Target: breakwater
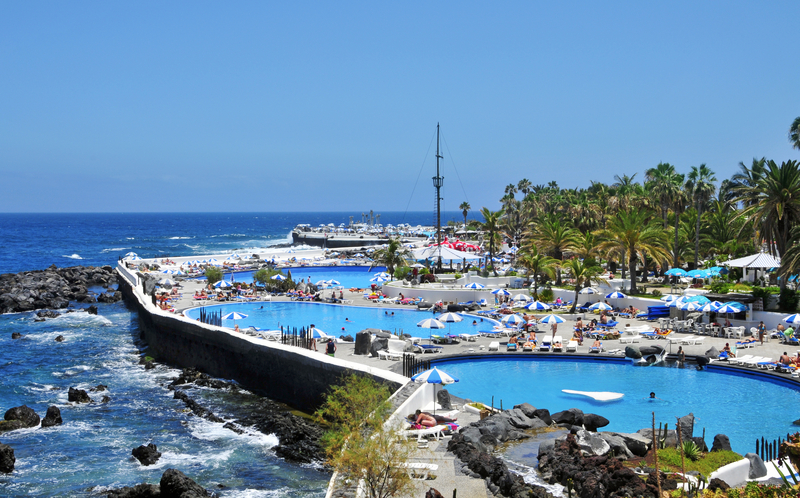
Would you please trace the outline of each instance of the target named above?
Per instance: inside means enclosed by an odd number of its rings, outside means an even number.
[[[297,347],[269,342],[166,312],[153,305],[150,296],[146,296],[140,277],[126,268],[116,267],[119,274],[119,288],[127,304],[135,309],[138,315],[142,338],[148,343],[148,354],[165,363],[186,368],[192,367],[216,377],[234,380],[249,390],[307,412],[315,411],[324,400],[325,393],[347,373],[358,373],[370,376],[379,382],[387,383],[392,391],[399,389],[408,379],[400,375],[335,358]]]

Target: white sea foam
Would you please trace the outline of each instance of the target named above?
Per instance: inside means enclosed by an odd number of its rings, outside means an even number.
[[[79,255],[77,254],[74,254],[70,255],[62,255],[62,257],[70,259],[80,260],[84,259]]]
[[[286,487],[276,489],[268,490],[259,489],[231,490],[225,492],[220,495],[225,498],[278,498],[296,496],[297,490]]]
[[[177,240],[192,239],[196,237],[190,236],[172,236],[174,237],[169,237],[170,240]]]
[[[278,438],[273,434],[266,435],[251,428],[245,427],[241,427],[244,433],[240,434],[223,427],[222,423],[215,423],[200,419],[192,420],[190,428],[192,435],[199,439],[208,441],[231,440],[250,445],[264,447],[268,449],[276,446],[279,442]]]
[[[169,451],[162,451],[162,456],[155,464],[147,467],[148,469],[153,468],[157,469],[164,468],[185,468],[197,466],[202,466],[214,468],[218,468],[223,463],[228,460],[234,452],[233,449],[195,455],[183,453],[177,453]]]
[[[72,313],[64,313],[51,320],[59,325],[80,326],[92,325],[95,326],[110,326],[114,324],[107,318],[99,315],[95,315],[85,312],[74,312]]]
[[[122,251],[127,249],[129,249],[125,247],[121,247],[119,248],[108,248],[101,250],[101,253],[104,253]]]

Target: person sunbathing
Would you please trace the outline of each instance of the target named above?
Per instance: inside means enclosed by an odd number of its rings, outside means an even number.
[[[602,344],[600,340],[598,339],[596,339],[592,345],[591,348],[594,349],[600,349],[602,346]]]
[[[781,355],[779,359],[779,363],[787,366],[792,364],[793,363],[792,358],[787,354],[789,353],[785,352]]]
[[[582,345],[583,339],[583,334],[581,329],[576,329],[574,332],[573,338],[577,341],[579,345]]]
[[[559,341],[558,341],[553,344],[553,348],[559,348],[559,349],[563,347],[561,342]]]
[[[457,421],[457,417],[452,418],[439,415],[435,415],[428,412],[423,412],[420,410],[416,410],[415,414],[409,415],[409,420],[413,420],[416,424],[427,427],[432,427],[441,423],[452,423]]]

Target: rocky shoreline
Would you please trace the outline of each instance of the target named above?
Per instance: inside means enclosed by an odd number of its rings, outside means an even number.
[[[13,274],[8,273],[0,275],[0,313],[11,313],[31,311],[39,309],[60,309],[67,308],[71,302],[84,303],[112,303],[122,300],[122,294],[113,287],[117,282],[117,275],[111,266],[94,267],[90,266],[81,266],[62,268],[53,265],[45,270],[30,271]],[[88,289],[93,286],[104,287],[104,292],[96,293]]]
[[[600,416],[572,409],[550,415],[549,411],[525,403],[508,410],[494,414],[462,428],[448,443],[447,450],[455,455],[462,466],[461,472],[470,477],[484,479],[492,494],[512,498],[534,497],[547,498],[553,496],[543,487],[526,483],[521,476],[512,472],[495,451],[503,443],[531,438],[531,431],[561,429],[565,433],[554,439],[543,441],[539,446],[539,470],[544,481],[550,484],[560,484],[581,498],[599,498],[636,496],[658,498],[658,483],[654,469],[643,467],[640,474],[621,463],[632,458],[643,458],[652,453],[653,429],[645,428],[633,433],[597,432],[598,428],[608,425],[609,421]],[[682,441],[693,441],[704,451],[708,450],[702,437],[693,437],[694,417],[690,414],[680,419]],[[750,460],[750,478],[766,476],[764,464],[756,454],[748,454],[744,457]],[[677,433],[673,430],[658,435],[665,447],[676,447],[679,441]],[[727,437],[721,434],[715,436],[711,451],[730,450]],[[676,489],[678,482],[661,472],[661,486],[663,490]],[[726,485],[715,480],[710,483],[711,487]]]

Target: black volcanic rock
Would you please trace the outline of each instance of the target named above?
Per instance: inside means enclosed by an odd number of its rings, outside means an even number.
[[[151,465],[156,463],[162,454],[157,450],[157,446],[151,442],[146,446],[142,445],[132,450],[132,454],[142,465],[146,466]]]
[[[15,462],[15,457],[13,448],[7,445],[0,443],[0,472],[5,473],[10,473],[14,470]]]
[[[162,476],[159,485],[147,484],[141,484],[131,487],[125,487],[115,490],[108,491],[106,495],[109,498],[202,498],[211,496],[210,493],[180,471],[173,469],[168,469]]]
[[[68,401],[72,402],[81,403],[89,403],[93,401],[88,395],[85,390],[77,389],[70,387],[68,394]]]
[[[42,427],[49,427],[57,425],[61,425],[63,422],[59,408],[55,406],[50,406],[47,410],[46,414],[41,423]]]
[[[30,428],[31,427],[37,427],[40,422],[40,417],[34,410],[24,405],[23,406],[12,408],[6,411],[4,416],[4,420],[9,421],[18,421],[22,423],[22,427]]]
[[[95,298],[85,290],[88,285],[100,285],[106,287],[118,280],[112,267],[82,267],[58,268],[53,265],[45,270],[23,272],[16,274],[0,274],[0,313],[31,311],[38,309],[56,310],[66,308],[70,301],[94,302]],[[115,292],[104,299],[108,300],[122,298]],[[40,316],[41,319],[53,316]]]

